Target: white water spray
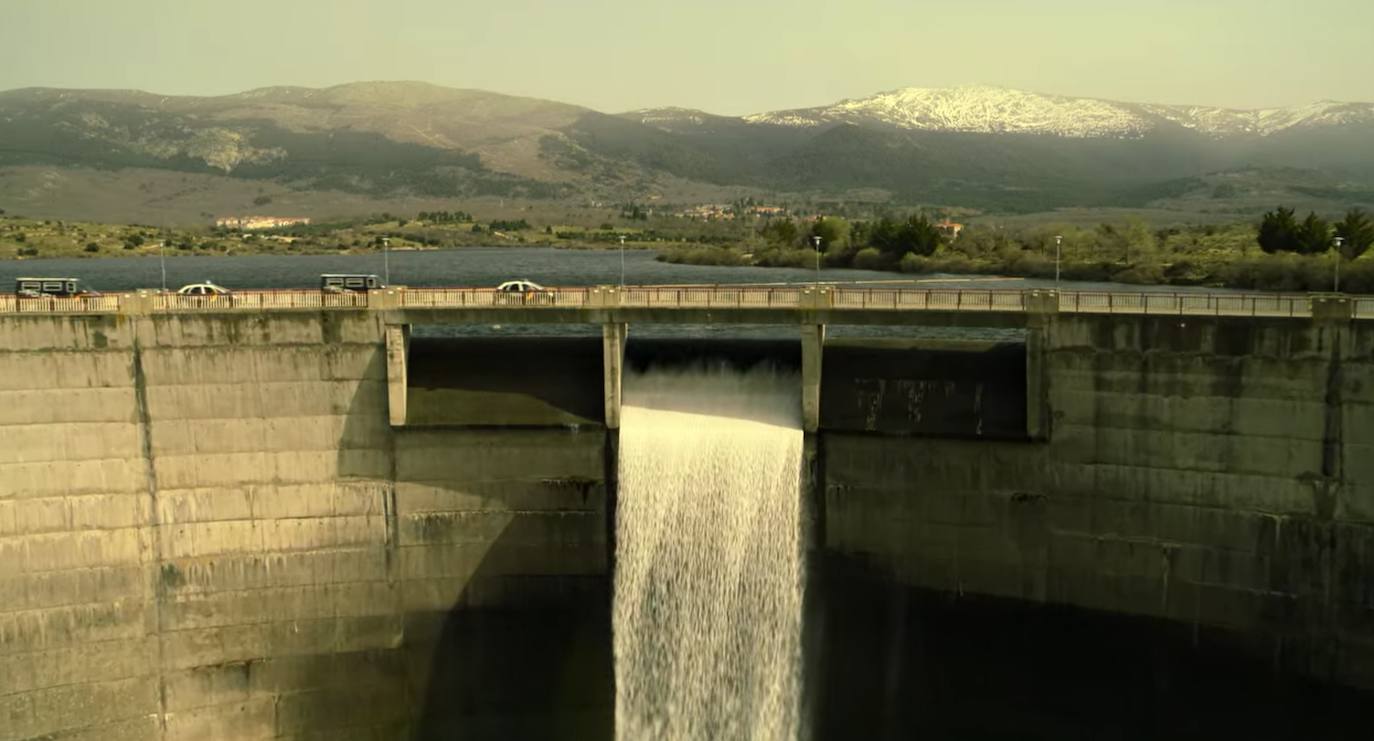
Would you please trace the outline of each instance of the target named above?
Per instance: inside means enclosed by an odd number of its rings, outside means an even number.
[[[617,737],[623,741],[706,739],[794,740],[799,737],[803,569],[800,533],[802,445],[798,376],[761,368],[745,372],[695,369],[624,375],[621,422],[614,611]]]

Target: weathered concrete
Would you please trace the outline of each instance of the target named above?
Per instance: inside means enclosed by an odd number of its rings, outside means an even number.
[[[628,325],[624,323],[608,323],[603,326],[604,419],[605,425],[608,429],[619,430],[620,423],[622,380],[626,341],[628,332]]]
[[[1026,418],[1028,402],[1025,343],[1008,342],[866,339],[832,341],[824,347],[828,380],[814,389],[821,407],[820,427],[828,432],[865,432],[886,434],[1023,440],[1028,439]]]
[[[1370,589],[1374,549],[1374,468],[1368,437],[1374,420],[1374,325],[1339,321],[1059,316],[1045,322],[1042,349],[1049,434],[1047,443],[989,442],[824,431],[826,547],[907,585],[1140,615],[1234,630],[1255,638],[1280,666],[1316,676],[1366,687],[1374,686],[1374,590]],[[826,384],[843,382],[831,371]]]
[[[410,325],[388,325],[385,330],[388,389],[388,403],[389,421],[392,426],[403,426],[407,421],[407,364],[410,340]]]
[[[602,341],[596,338],[502,337],[431,338],[423,336],[412,341],[407,380],[409,416],[408,427],[482,427],[505,428],[601,426],[604,418]]]
[[[546,737],[562,732],[607,736],[611,721],[604,438],[601,429],[485,430],[390,428],[385,327],[373,316],[336,313],[232,317],[6,317],[0,320],[0,664],[0,740],[46,737],[148,739],[351,737],[449,737],[456,725],[470,737]]]
[[[804,324],[801,329],[802,361],[802,409],[803,431],[813,433],[819,429],[821,417],[821,396],[825,327],[819,324]]]
[[[0,316],[0,740],[42,737],[135,738],[449,737],[608,736],[612,720],[609,593],[616,442],[596,417],[606,412],[605,338],[576,363],[486,365],[412,344],[406,357],[405,426],[395,427],[387,312],[299,312],[274,315]],[[1023,393],[1024,421],[1000,408],[978,418],[961,392],[932,407],[881,404],[872,429],[828,429],[822,400],[819,432],[808,437],[808,476],[824,484],[807,508],[814,547],[907,586],[1148,616],[1258,637],[1277,665],[1355,685],[1374,686],[1374,594],[1368,577],[1374,552],[1374,327],[1327,312],[1313,321],[1043,314],[1028,321]],[[826,363],[819,394],[874,378],[939,381],[949,362],[845,372],[837,354]],[[1005,439],[969,434],[969,419],[997,420]],[[534,387],[550,375],[582,388],[576,396]],[[1014,360],[986,393],[1022,375]],[[509,367],[534,368],[525,380],[496,377]]]

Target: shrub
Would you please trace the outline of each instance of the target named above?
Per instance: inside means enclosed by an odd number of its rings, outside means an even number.
[[[852,266],[857,269],[868,270],[887,270],[892,268],[892,259],[876,248],[870,247],[859,250],[853,257]]]
[[[94,242],[90,242],[85,245],[84,251],[88,253],[94,253],[99,252],[100,248],[98,244]]]
[[[755,257],[756,264],[764,266],[773,267],[815,268],[815,253],[810,250],[769,248],[757,253]]]
[[[741,266],[750,264],[750,260],[743,253],[727,248],[708,246],[695,246],[673,248],[659,254],[656,259],[659,261],[678,264]]]
[[[923,273],[932,272],[932,260],[912,253],[908,253],[901,258],[898,266],[900,271],[904,273]]]

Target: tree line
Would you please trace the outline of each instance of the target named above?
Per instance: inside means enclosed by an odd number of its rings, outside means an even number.
[[[1352,209],[1338,222],[1331,224],[1312,212],[1299,222],[1293,209],[1280,206],[1274,210],[1265,213],[1259,225],[1257,240],[1262,250],[1267,254],[1288,253],[1311,255],[1324,253],[1335,247],[1339,238],[1341,256],[1348,260],[1357,259],[1374,244],[1374,222],[1361,208]]]

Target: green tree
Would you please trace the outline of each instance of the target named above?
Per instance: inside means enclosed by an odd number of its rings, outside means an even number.
[[[815,237],[820,237],[820,250],[827,251],[845,249],[849,246],[851,229],[849,222],[844,219],[836,217],[822,217],[812,224],[807,241],[808,246],[815,246]]]
[[[1298,251],[1303,254],[1319,254],[1327,251],[1332,245],[1330,225],[1324,220],[1317,216],[1314,212],[1310,212],[1299,227],[1298,238],[1299,243]]]
[[[1361,208],[1355,208],[1346,213],[1345,217],[1334,225],[1335,235],[1344,239],[1340,250],[1344,259],[1353,260],[1358,258],[1374,245],[1374,222]]]
[[[799,237],[799,233],[795,223],[789,219],[775,219],[770,221],[760,229],[760,233],[767,242],[784,246],[796,246]]]
[[[1293,209],[1280,206],[1274,211],[1265,213],[1260,224],[1257,241],[1264,252],[1271,254],[1282,252],[1298,252],[1300,244],[1299,226],[1296,222]]]
[[[923,214],[910,216],[904,224],[899,228],[899,242],[902,248],[899,257],[908,253],[912,253],[922,256],[930,256],[939,247],[943,239],[943,233]]]

